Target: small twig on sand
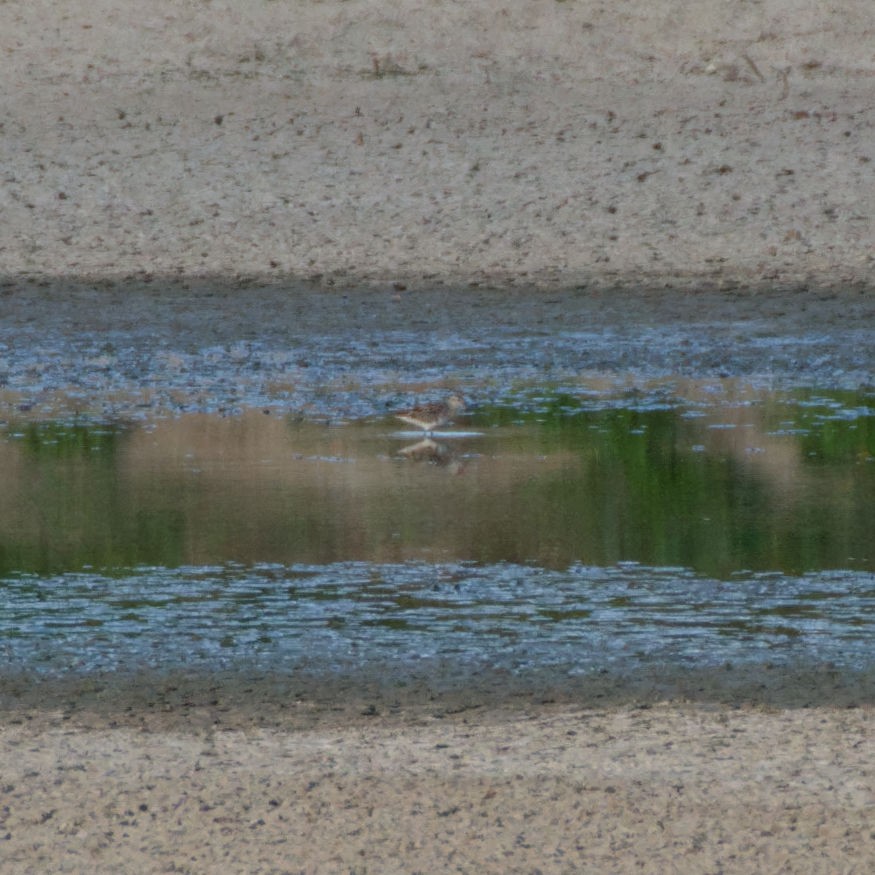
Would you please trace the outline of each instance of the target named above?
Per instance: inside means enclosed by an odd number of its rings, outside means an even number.
[[[764,77],[755,63],[750,56],[746,53],[742,53],[741,56],[744,60],[749,66],[753,72],[761,82],[766,82]]]
[[[781,95],[779,100],[784,100],[789,94],[789,82],[788,77],[790,68],[778,71],[783,83],[783,87]]]

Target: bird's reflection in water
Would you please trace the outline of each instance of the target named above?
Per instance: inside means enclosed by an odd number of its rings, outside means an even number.
[[[445,468],[454,474],[462,473],[464,466],[458,456],[447,444],[436,442],[430,436],[400,449],[398,453],[409,460],[420,463],[428,463]]]

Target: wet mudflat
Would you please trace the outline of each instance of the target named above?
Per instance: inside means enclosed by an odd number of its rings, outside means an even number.
[[[710,288],[697,279],[652,286],[616,286],[600,283],[546,292],[509,288],[431,286],[397,291],[390,282],[363,287],[208,276],[183,279],[145,276],[89,281],[65,279],[0,281],[0,419],[24,412],[37,419],[77,413],[103,421],[140,421],[195,412],[229,414],[262,407],[310,420],[363,420],[432,395],[459,389],[476,405],[499,403],[519,385],[553,384],[588,376],[606,389],[629,388],[656,378],[741,378],[763,389],[790,386],[854,389],[875,383],[875,296],[868,287],[740,286],[725,282]]]

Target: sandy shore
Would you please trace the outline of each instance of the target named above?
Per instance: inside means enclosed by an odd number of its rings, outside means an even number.
[[[421,684],[400,689],[384,677],[278,678],[235,676],[84,680],[78,684],[2,684],[0,842],[5,872],[375,872],[552,873],[603,872],[865,872],[875,859],[875,834],[871,826],[875,786],[875,740],[872,735],[873,676],[760,668],[629,678],[600,677],[551,687],[530,677],[510,684],[486,677],[458,689]]]
[[[873,277],[872,17],[869,3],[849,1],[831,5],[710,0],[691,9],[666,0],[645,3],[487,2],[203,3],[33,0],[0,4],[0,156],[4,228],[0,240],[0,305],[20,315],[29,342],[37,343],[42,324],[97,325],[106,295],[119,322],[140,324],[141,309],[124,314],[124,289],[169,278],[181,288],[209,286],[213,276],[249,295],[260,287],[379,290],[382,303],[405,296],[405,320],[423,306],[439,321],[443,287],[500,289],[584,295],[605,326],[659,324],[679,319],[733,319],[742,289],[745,321],[784,320],[813,333],[826,321],[836,351],[844,328],[870,320]],[[164,720],[140,702],[92,709],[51,697],[7,710],[0,724],[0,859],[4,873],[57,872],[867,872],[875,865],[872,699],[818,697],[809,708],[802,680],[793,696],[773,704],[709,699],[496,703],[484,708],[385,710],[323,704],[319,720],[259,719],[257,702],[230,708],[180,702]],[[167,333],[206,337],[192,306],[178,317],[157,298],[149,316]],[[622,289],[643,282],[660,293],[624,300]],[[843,347],[836,369],[868,368]],[[248,316],[270,324],[276,311],[255,306]],[[215,317],[223,343],[236,331]],[[73,305],[63,297],[68,283],[78,289]]]
[[[335,286],[364,281],[407,284],[484,281],[533,287],[678,277],[737,283],[871,281],[873,275],[872,20],[868,3],[852,0],[830,5],[709,0],[690,10],[668,0],[598,4],[567,2],[458,3],[409,0],[398,2],[180,3],[106,0],[63,5],[37,0],[0,5],[0,70],[4,83],[0,163],[4,168],[0,274],[128,276],[205,274],[316,278]]]
[[[662,704],[603,709],[542,707],[510,713],[423,714],[390,719],[366,716],[309,730],[212,725],[170,729],[144,725],[138,729],[56,711],[16,717],[0,729],[3,768],[0,837],[4,872],[257,872],[356,873],[709,872],[865,872],[875,859],[872,819],[875,751],[871,708],[783,710]]]

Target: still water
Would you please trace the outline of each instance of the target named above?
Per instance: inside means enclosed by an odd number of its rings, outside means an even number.
[[[440,660],[519,671],[550,665],[572,674],[645,664],[719,665],[724,662],[828,662],[857,668],[871,664],[875,613],[875,394],[868,392],[770,392],[716,381],[675,394],[657,390],[608,393],[584,386],[519,391],[493,406],[481,405],[429,440],[388,417],[333,424],[302,422],[259,410],[228,418],[194,415],[136,425],[76,421],[10,421],[0,426],[0,655],[8,668],[50,674],[250,663],[277,670]]]

